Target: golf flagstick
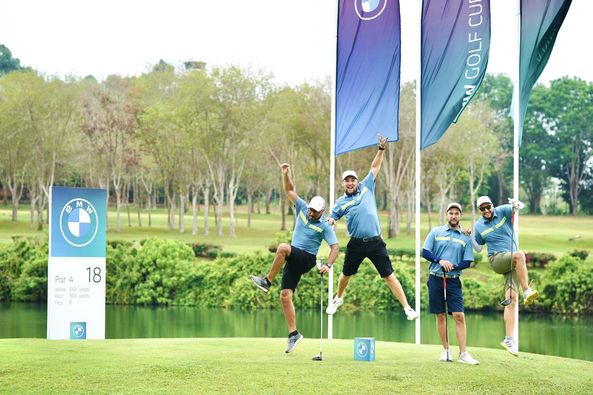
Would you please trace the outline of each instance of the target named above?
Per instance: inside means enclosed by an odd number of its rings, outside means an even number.
[[[512,213],[511,218],[511,246],[510,250],[511,256],[511,272],[509,280],[505,280],[504,299],[499,303],[503,306],[507,306],[511,304],[512,300],[513,282],[512,282],[514,266],[513,265],[513,259],[514,237],[514,225],[515,209],[511,206]],[[506,294],[507,288],[509,291],[509,297],[507,298]]]
[[[315,361],[322,361],[323,359],[322,353],[323,335],[323,273],[320,272],[320,350],[319,354],[313,357],[312,360]],[[322,264],[321,260],[318,260],[316,265],[318,269],[320,269],[322,265]]]

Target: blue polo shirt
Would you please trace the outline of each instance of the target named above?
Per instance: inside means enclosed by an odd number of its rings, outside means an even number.
[[[488,252],[488,256],[501,252],[511,252],[511,242],[516,244],[516,240],[513,240],[513,233],[511,220],[512,214],[511,206],[509,204],[500,206],[494,208],[492,219],[487,221],[482,217],[474,224],[474,238],[479,245],[487,244]]]
[[[325,240],[329,246],[338,243],[335,233],[331,225],[325,219],[323,215],[317,220],[309,219],[307,213],[308,209],[305,201],[298,196],[295,205],[295,212],[296,218],[291,245],[316,256],[322,240]]]
[[[453,229],[447,224],[431,230],[426,239],[422,248],[428,250],[441,259],[448,260],[456,267],[460,265],[463,261],[473,261],[474,257],[471,238],[460,231],[460,229]],[[442,274],[444,269],[437,263],[431,262],[429,268],[430,274]],[[449,275],[461,275],[462,270],[454,269],[446,273]]]
[[[332,212],[331,217],[337,220],[344,216],[346,217],[348,234],[352,237],[360,238],[380,236],[381,230],[378,218],[374,192],[375,192],[375,181],[371,170],[368,174],[362,181],[359,182],[357,191],[351,196],[345,194],[337,200]]]

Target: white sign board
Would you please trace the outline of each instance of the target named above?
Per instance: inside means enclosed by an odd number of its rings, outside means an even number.
[[[106,190],[98,189],[52,187],[50,195],[50,214],[48,276],[48,306],[47,339],[105,339],[106,228]]]

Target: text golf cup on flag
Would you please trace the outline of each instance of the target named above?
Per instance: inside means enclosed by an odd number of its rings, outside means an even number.
[[[438,1],[424,0],[422,12],[421,57],[421,150],[439,141],[450,125],[456,121],[477,91],[485,75],[489,55],[490,39],[490,9],[489,0],[456,0]]]

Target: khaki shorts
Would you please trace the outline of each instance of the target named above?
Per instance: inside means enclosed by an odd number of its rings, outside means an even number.
[[[514,290],[518,293],[519,285],[516,270],[511,270],[512,268],[511,259],[512,261],[512,254],[509,252],[502,252],[500,253],[496,253],[488,257],[490,264],[491,268],[497,273],[503,275],[505,283],[505,290],[509,288],[511,283]]]

